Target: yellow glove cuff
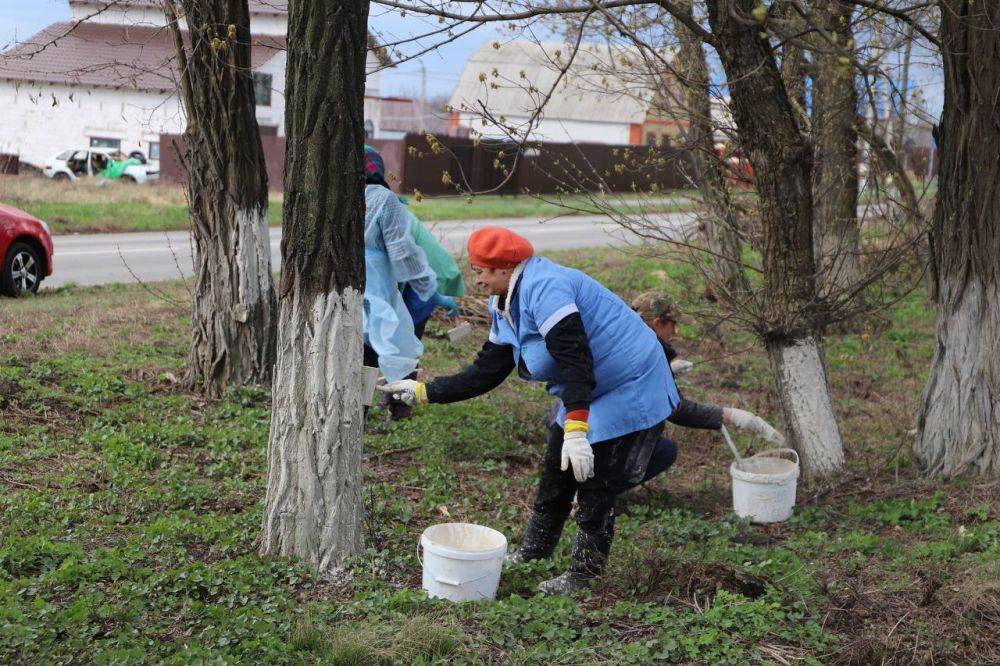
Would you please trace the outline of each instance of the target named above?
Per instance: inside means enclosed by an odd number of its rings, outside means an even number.
[[[420,405],[428,403],[428,399],[426,387],[426,384],[422,382],[417,382],[414,388],[414,393],[416,404]]]
[[[565,433],[574,432],[582,432],[587,433],[589,430],[589,426],[588,422],[569,419],[566,419],[563,428]]]

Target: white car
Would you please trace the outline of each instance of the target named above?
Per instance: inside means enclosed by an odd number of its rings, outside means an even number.
[[[68,149],[47,160],[42,171],[45,176],[57,180],[73,180],[89,176],[98,176],[111,159],[120,160],[127,159],[119,151],[103,148]],[[141,184],[159,181],[159,170],[157,165],[146,163],[126,166],[120,180]],[[146,161],[144,155],[141,160]]]

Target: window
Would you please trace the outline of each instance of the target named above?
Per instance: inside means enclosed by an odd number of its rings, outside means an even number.
[[[149,142],[149,149],[148,154],[150,160],[160,160],[160,144],[157,140],[156,142]]]
[[[67,150],[57,155],[55,159],[65,161],[69,159],[74,152],[71,150]]]
[[[369,119],[366,119],[364,125],[365,136],[366,140],[373,139],[375,130],[373,122]]]
[[[271,106],[272,84],[273,78],[271,74],[257,72],[253,72],[253,77],[254,93],[255,101],[258,106],[263,106],[267,107]]]
[[[90,148],[104,148],[116,150],[120,150],[121,146],[121,140],[112,138],[100,137],[90,137]]]

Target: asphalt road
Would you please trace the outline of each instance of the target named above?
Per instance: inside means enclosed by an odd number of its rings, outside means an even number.
[[[54,237],[54,274],[43,283],[43,288],[53,288],[70,282],[82,285],[161,281],[192,275],[192,245],[188,232],[144,232],[118,234],[67,235]],[[555,219],[523,218],[432,223],[427,225],[449,250],[458,255],[463,253],[468,236],[477,228],[490,225],[505,226],[527,237],[539,251],[641,243],[637,236],[620,228],[604,216],[569,216]],[[651,216],[649,221],[668,233],[680,235],[691,223],[691,215],[687,213]],[[280,228],[271,228],[270,235],[273,266],[277,269],[280,262]]]

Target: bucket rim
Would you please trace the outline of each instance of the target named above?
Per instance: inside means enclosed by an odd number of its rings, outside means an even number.
[[[791,448],[775,448],[764,450],[745,460],[760,457],[767,457],[776,458],[795,463],[791,471],[781,474],[768,474],[748,471],[738,467],[738,461],[733,461],[730,466],[730,473],[732,478],[751,483],[766,484],[782,484],[791,479],[797,479],[800,474],[800,461],[797,451]],[[790,460],[785,455],[793,455],[795,460]]]
[[[453,522],[449,523],[440,523],[429,526],[421,533],[419,542],[424,551],[442,555],[454,559],[472,561],[494,559],[501,557],[506,553],[508,545],[507,537],[502,533],[490,527],[473,523],[463,522]],[[487,550],[477,551],[462,550],[432,541],[426,533],[434,527],[451,526],[474,527],[488,532],[499,537],[501,543],[497,546]]]

